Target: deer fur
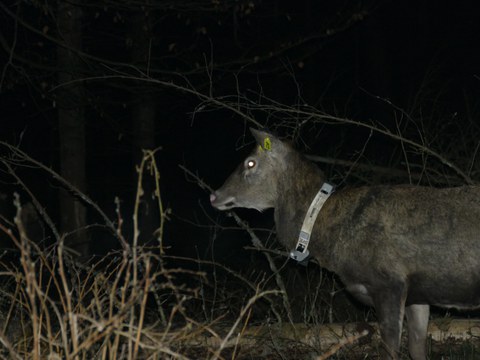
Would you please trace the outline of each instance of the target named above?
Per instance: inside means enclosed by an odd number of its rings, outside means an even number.
[[[403,320],[407,319],[409,353],[413,360],[426,360],[426,340],[430,305],[465,309],[480,307],[480,186],[466,186],[444,189],[406,185],[380,185],[337,190],[327,200],[319,214],[313,229],[309,246],[310,253],[325,268],[337,274],[350,292],[359,300],[375,308],[382,338],[384,359],[398,359]],[[322,171],[288,144],[267,132],[251,129],[257,145],[253,151],[217,191],[210,195],[211,205],[220,210],[228,210],[236,206],[261,210],[273,208],[278,239],[290,250],[295,247],[303,220],[311,202],[326,179]]]

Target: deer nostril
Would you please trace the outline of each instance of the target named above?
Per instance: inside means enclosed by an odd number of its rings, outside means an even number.
[[[216,195],[212,193],[211,195],[210,193],[210,202],[213,203],[216,199]]]

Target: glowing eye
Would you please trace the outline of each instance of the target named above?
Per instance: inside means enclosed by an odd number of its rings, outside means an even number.
[[[252,169],[254,166],[255,168],[256,162],[253,160],[249,160],[247,163],[247,167],[248,169]]]

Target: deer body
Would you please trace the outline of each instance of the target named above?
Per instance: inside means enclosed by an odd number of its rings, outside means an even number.
[[[405,185],[395,186],[373,186],[339,190],[329,197],[320,212],[314,226],[309,246],[310,254],[318,260],[321,266],[337,274],[350,292],[361,301],[376,308],[384,351],[384,359],[397,359],[404,317],[407,318],[410,357],[415,360],[426,360],[425,344],[429,314],[429,305],[462,308],[480,307],[480,186],[469,186],[441,189]],[[265,132],[252,130],[258,146],[227,180],[223,186],[210,196],[211,204],[220,210],[243,207],[261,210],[273,207],[278,238],[290,250],[295,246],[307,209],[325,180],[322,172],[288,144]]]

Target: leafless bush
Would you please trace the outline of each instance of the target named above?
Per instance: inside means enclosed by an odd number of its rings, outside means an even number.
[[[138,169],[139,177],[133,217],[134,229],[130,239],[122,230],[123,217],[117,200],[117,221],[113,222],[101,211],[106,225],[119,241],[120,249],[100,258],[93,258],[87,262],[78,260],[75,253],[65,245],[64,236],[57,231],[53,222],[45,212],[40,212],[41,217],[33,220],[46,222],[58,240],[49,246],[43,243],[44,239],[34,238],[22,214],[28,207],[21,204],[19,195],[15,194],[15,215],[13,221],[0,223],[0,230],[15,246],[10,255],[0,259],[0,278],[2,285],[0,308],[0,340],[3,355],[16,359],[134,359],[197,358],[200,351],[207,358],[218,359],[226,347],[231,348],[232,340],[237,337],[236,331],[248,323],[254,303],[260,299],[276,294],[277,290],[263,290],[247,281],[250,290],[238,305],[229,311],[228,325],[219,333],[213,328],[224,315],[206,320],[193,312],[192,303],[210,302],[209,292],[202,292],[202,287],[210,286],[205,272],[198,268],[167,265],[167,262],[179,265],[180,259],[167,256],[163,249],[163,228],[168,216],[168,210],[164,209],[160,197],[159,180],[160,176],[154,160],[154,152],[146,152]],[[152,171],[157,189],[156,193],[160,212],[159,228],[156,232],[157,245],[149,248],[138,246],[138,207],[142,194],[142,177],[147,166]],[[36,162],[18,149],[8,146],[14,156],[1,158],[11,175],[16,177],[39,208],[43,209],[38,201],[10,165],[19,157],[63,181],[51,170]],[[216,339],[209,345],[198,346],[198,336]],[[88,203],[95,204],[84,194],[76,194]],[[215,301],[205,307],[213,307],[219,304]],[[64,182],[73,193],[78,191]]]

